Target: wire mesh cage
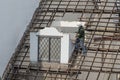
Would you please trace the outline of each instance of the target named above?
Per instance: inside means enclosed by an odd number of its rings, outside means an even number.
[[[39,46],[39,54],[38,52],[39,56],[39,60],[42,61],[55,62],[60,62],[61,48],[61,38],[53,37],[39,37],[39,42],[38,40]]]

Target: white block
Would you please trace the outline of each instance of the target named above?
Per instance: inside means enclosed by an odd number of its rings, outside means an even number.
[[[36,34],[40,36],[53,37],[62,37],[63,34],[59,32],[56,28],[52,27],[48,28],[50,27],[45,27],[45,28],[41,30]]]
[[[70,58],[74,50],[75,46],[75,45],[71,39],[69,39],[69,58]]]
[[[64,34],[62,38],[61,39],[61,58],[60,61],[61,59],[60,63],[68,63],[69,57],[69,34]]]
[[[31,32],[30,35],[30,61],[33,62],[37,62],[38,60],[38,37],[36,36],[36,32]]]
[[[52,25],[50,26],[52,27],[56,27],[54,28],[58,29],[58,31],[65,33],[74,33],[78,31],[80,25],[84,27],[85,26],[85,22],[73,21],[54,21]]]

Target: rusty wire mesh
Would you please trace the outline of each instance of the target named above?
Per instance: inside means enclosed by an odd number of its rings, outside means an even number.
[[[15,52],[11,58],[9,62],[3,75],[3,80],[118,80],[120,75],[120,24],[120,12],[119,8],[120,4],[120,0],[42,0],[39,5],[34,14],[30,24],[28,26]],[[52,66],[47,66],[42,68],[39,64],[35,65],[32,65],[29,60],[29,35],[30,31],[35,32],[43,28],[44,27],[50,27],[53,21],[54,21],[60,18],[64,19],[62,20],[75,21],[81,21],[86,22],[86,29],[85,27],[86,33],[85,31],[86,37],[85,44],[88,50],[87,52],[87,56],[83,57],[79,54],[77,53],[73,53],[71,58],[69,64],[65,64],[69,67],[61,67],[61,65],[56,66],[56,68],[50,67]],[[69,17],[70,19],[66,18]]]

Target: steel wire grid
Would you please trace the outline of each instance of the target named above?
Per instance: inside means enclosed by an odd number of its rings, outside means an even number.
[[[120,67],[120,24],[119,26],[120,20],[120,13],[119,8],[120,4],[119,0],[42,0],[40,3],[33,16],[33,18],[27,28],[19,44],[9,62],[3,75],[3,80],[117,80],[119,79]],[[60,17],[64,18],[67,14],[77,15],[77,20],[80,21],[86,22],[86,29],[85,27],[86,32],[86,36],[85,45],[86,45],[88,50],[87,52],[87,56],[83,57],[78,53],[73,52],[73,53],[67,68],[62,67],[57,65],[56,69],[52,68],[51,66],[47,66],[42,68],[41,67],[40,65],[32,65],[29,60],[29,35],[30,31],[35,32],[43,28],[44,27],[50,27],[53,21],[57,20],[55,19]]]

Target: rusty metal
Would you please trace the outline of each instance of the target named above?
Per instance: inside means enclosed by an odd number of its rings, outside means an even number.
[[[109,80],[114,79],[112,80],[117,80],[117,78],[113,76],[117,76],[120,72],[120,27],[119,22],[120,24],[120,18],[119,1],[117,0],[41,0],[41,1],[38,7],[35,12],[31,21],[23,35],[23,36],[20,41],[20,42],[10,60],[4,72],[3,76],[3,80],[60,80],[90,80]],[[81,21],[86,22],[86,26],[85,31],[86,37],[85,44],[88,50],[87,51],[87,56],[83,57],[80,53],[76,52],[73,52],[72,56],[70,59],[68,64],[64,64],[64,65],[60,64],[60,66],[56,66],[56,68],[54,68],[50,65],[42,67],[40,63],[36,64],[32,64],[29,60],[29,47],[30,49],[29,40],[29,33],[32,32],[36,32],[45,27],[50,27],[52,23],[52,22],[56,20],[56,18],[63,18],[68,14],[78,15],[77,16],[77,21]],[[68,66],[66,67],[61,67],[63,66]],[[92,76],[95,75],[95,77]]]

